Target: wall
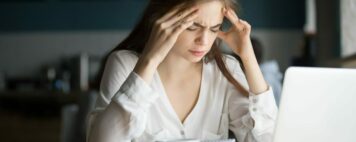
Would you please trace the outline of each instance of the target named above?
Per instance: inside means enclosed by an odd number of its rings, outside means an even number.
[[[128,31],[90,31],[80,32],[46,32],[6,34],[0,34],[0,45],[1,49],[0,56],[0,69],[10,76],[15,76],[19,75],[24,76],[29,76],[37,73],[44,64],[58,63],[60,59],[77,55],[84,52],[94,56],[103,56],[121,41],[127,35]],[[284,69],[289,65],[289,61],[291,57],[300,55],[298,48],[301,43],[302,32],[298,30],[273,30],[255,29],[252,35],[260,39],[266,50],[265,59],[275,59],[279,61],[282,69]]]
[[[0,19],[7,22],[0,22],[0,72],[4,72],[9,76],[30,76],[37,73],[42,65],[59,62],[63,58],[79,54],[85,52],[91,55],[102,56],[120,42],[127,34],[136,22],[146,4],[144,0],[118,0],[106,1],[84,0],[71,0],[29,1],[11,2],[4,0],[0,3]],[[292,0],[288,1],[278,0],[263,1],[255,0],[240,0],[240,14],[242,18],[250,22],[253,27],[253,35],[261,39],[267,49],[265,59],[277,59],[283,71],[288,66],[291,58],[299,53],[298,49],[301,43],[305,13],[304,2],[299,0]]]
[[[264,53],[265,51],[264,60],[277,60],[280,66],[281,71],[283,72],[287,69],[286,68],[290,66],[292,58],[300,56],[302,54],[301,52],[303,35],[303,31],[299,30],[279,30],[261,29],[257,29],[251,34],[261,40],[262,43],[265,49]]]
[[[127,31],[77,31],[73,32],[67,31],[69,32],[39,32],[0,34],[0,45],[1,49],[0,56],[0,68],[9,76],[29,76],[38,73],[43,65],[48,64],[57,64],[61,59],[68,58],[84,53],[94,56],[102,56],[115,46],[127,35]]]
[[[346,57],[356,54],[356,26],[355,28],[356,22],[356,1],[354,0],[342,0],[340,2],[341,28],[341,52],[341,56],[345,58]]]

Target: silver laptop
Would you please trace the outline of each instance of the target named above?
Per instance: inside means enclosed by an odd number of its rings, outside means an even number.
[[[326,68],[291,67],[286,71],[283,88],[279,112],[273,142],[356,142],[356,69]]]

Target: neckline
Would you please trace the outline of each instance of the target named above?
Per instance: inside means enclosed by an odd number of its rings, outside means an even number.
[[[198,99],[196,103],[193,107],[193,109],[189,112],[187,116],[184,120],[185,121],[181,122],[178,116],[178,115],[174,109],[171,103],[170,102],[163,84],[161,79],[157,70],[156,71],[155,73],[157,77],[159,84],[160,90],[163,94],[164,102],[167,107],[168,105],[168,108],[167,108],[170,114],[171,113],[172,114],[175,120],[181,126],[179,127],[184,127],[190,120],[192,116],[193,115],[194,115],[198,108],[201,103],[201,100],[204,96],[202,92],[206,89],[204,88],[205,72],[205,64],[206,63],[202,62],[202,73],[200,85],[198,97]]]

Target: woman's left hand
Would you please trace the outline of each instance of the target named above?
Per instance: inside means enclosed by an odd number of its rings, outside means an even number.
[[[219,31],[218,37],[228,44],[228,45],[233,51],[236,54],[240,57],[244,65],[246,78],[249,86],[250,91],[255,94],[259,94],[268,90],[268,86],[266,82],[263,77],[262,73],[260,69],[253,50],[250,37],[251,30],[251,26],[245,21],[238,18],[236,14],[233,10],[229,8],[229,9],[223,11],[224,15],[232,24],[231,28],[226,32]]]
[[[228,9],[224,8],[223,13],[226,18],[233,24],[227,32],[219,31],[218,36],[221,39],[225,42],[226,42],[228,46],[232,49],[234,53],[243,58],[247,56],[254,55],[250,37],[251,29],[251,25],[247,22],[243,20],[239,19],[234,10],[230,8]]]

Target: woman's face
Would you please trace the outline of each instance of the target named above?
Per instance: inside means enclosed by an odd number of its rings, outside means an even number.
[[[198,13],[198,17],[194,20],[194,24],[181,33],[171,51],[171,53],[181,57],[191,62],[198,62],[208,53],[212,46],[216,38],[221,25],[223,20],[223,15],[222,10],[223,6],[222,2],[218,1],[213,1],[209,2],[202,3],[198,5],[199,9]]]

